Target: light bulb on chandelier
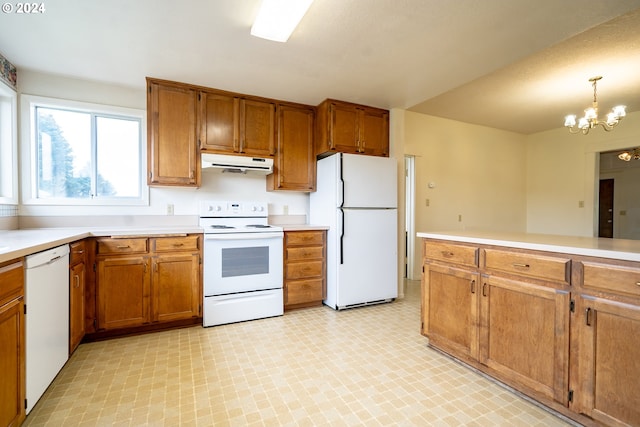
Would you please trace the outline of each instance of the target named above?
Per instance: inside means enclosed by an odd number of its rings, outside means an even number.
[[[623,105],[619,105],[613,108],[611,112],[607,115],[607,119],[603,121],[598,120],[597,84],[597,82],[603,77],[597,76],[589,79],[593,87],[593,102],[592,107],[585,109],[585,115],[576,121],[576,115],[570,115],[566,116],[564,126],[568,128],[571,133],[577,133],[588,134],[591,129],[599,125],[602,126],[605,131],[610,131],[626,116],[626,107]]]

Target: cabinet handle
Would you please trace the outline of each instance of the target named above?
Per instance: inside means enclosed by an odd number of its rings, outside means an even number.
[[[74,286],[74,288],[79,288],[80,284],[80,279],[79,275],[74,275],[75,282],[76,282]]]
[[[518,268],[530,268],[530,266],[529,264],[519,263],[512,263],[513,267]]]
[[[485,283],[483,283],[482,292],[482,296],[485,297],[487,296],[486,290],[487,286],[487,284]]]
[[[635,283],[637,285],[635,286],[640,286],[640,281]]]
[[[83,254],[84,252],[84,250],[81,250],[77,251],[73,251],[74,254]]]
[[[591,326],[591,314],[592,310],[591,308],[587,308],[585,311],[586,324],[587,326]]]
[[[173,246],[176,247],[180,247],[184,246],[184,243],[174,243]]]
[[[131,247],[128,245],[119,245],[118,244],[117,249],[126,249]]]
[[[447,251],[443,251],[441,252],[443,257],[450,258],[454,256],[454,253],[452,252]]]
[[[475,280],[471,280],[470,285],[472,295],[473,294],[475,294],[475,286],[476,282]]]

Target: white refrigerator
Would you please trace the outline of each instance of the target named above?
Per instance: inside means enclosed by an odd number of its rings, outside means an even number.
[[[317,191],[310,194],[310,223],[329,226],[327,237],[327,294],[324,303],[336,310],[364,305],[391,301],[397,297],[398,277],[397,248],[397,165],[394,158],[337,153],[319,160],[317,164]]]

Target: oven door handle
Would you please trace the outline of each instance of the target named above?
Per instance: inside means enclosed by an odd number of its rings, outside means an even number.
[[[234,233],[212,234],[204,234],[204,239],[207,240],[259,240],[264,239],[283,238],[284,233],[282,231],[278,232],[272,232],[250,233]]]

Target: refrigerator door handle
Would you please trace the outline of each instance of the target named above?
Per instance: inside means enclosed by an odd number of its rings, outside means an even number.
[[[343,177],[343,154],[339,152],[339,166],[338,164],[339,169],[339,173],[338,180],[340,184],[340,190],[338,195],[339,199],[338,207],[341,208],[344,206],[345,194],[344,196],[345,187],[345,183]]]
[[[339,254],[340,264],[343,265],[344,263],[343,247],[344,237],[344,211],[340,206],[339,210],[340,216],[339,225],[340,229]]]

